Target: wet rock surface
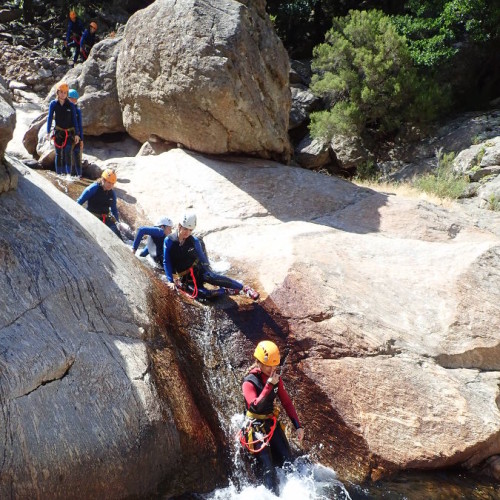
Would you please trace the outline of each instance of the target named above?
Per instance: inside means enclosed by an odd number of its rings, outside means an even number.
[[[2,402],[0,452],[3,458],[0,498],[121,498],[132,495],[146,498],[167,478],[174,477],[163,489],[171,495],[184,491],[196,482],[201,488],[213,488],[218,473],[214,465],[216,450],[212,434],[181,376],[175,356],[167,340],[161,345],[161,353],[155,357],[150,353],[160,349],[152,340],[159,337],[160,327],[152,299],[155,284],[150,275],[137,268],[129,250],[98,220],[37,174],[14,161],[19,177],[19,189],[0,195],[0,293],[1,366],[0,387]]]
[[[307,432],[305,450],[314,445],[319,460],[335,469],[344,479],[377,479],[399,470],[475,465],[500,451],[497,438],[500,419],[497,403],[500,372],[497,353],[499,321],[499,222],[490,221],[497,231],[477,228],[475,220],[456,205],[451,211],[420,201],[360,189],[345,181],[264,161],[235,159],[223,162],[175,149],[156,157],[141,157],[114,162],[119,178],[117,186],[133,226],[135,213],[153,219],[165,210],[176,222],[189,204],[199,213],[197,233],[203,237],[212,260],[231,262],[230,276],[252,284],[261,292],[262,302],[230,316],[238,330],[234,335],[214,327],[213,334],[206,332],[200,342],[216,343],[225,361],[205,364],[208,395],[224,415],[227,403],[218,403],[218,376],[213,370],[229,363],[237,389],[224,388],[237,398],[239,384],[256,339],[272,337],[285,353],[284,374]],[[160,203],[168,184],[184,188],[169,191],[168,208]],[[153,187],[142,174],[147,163],[148,172],[158,180]],[[168,181],[160,174],[168,167]],[[201,193],[218,193],[216,198]]]

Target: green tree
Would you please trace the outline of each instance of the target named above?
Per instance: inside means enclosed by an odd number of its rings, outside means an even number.
[[[363,11],[351,10],[347,16],[334,18],[332,28],[327,32],[325,42],[315,47],[313,54],[313,77],[311,89],[330,103],[328,110],[312,114],[310,129],[313,137],[331,138],[332,134],[362,134],[366,131],[382,136],[396,132],[403,122],[426,122],[435,116],[439,102],[443,102],[440,90],[425,79],[420,78],[412,62],[405,38],[398,33],[390,18],[379,10]]]

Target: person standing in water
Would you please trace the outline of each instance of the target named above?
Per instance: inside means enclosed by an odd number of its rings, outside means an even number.
[[[277,345],[271,341],[266,340],[259,342],[254,352],[255,363],[244,378],[242,385],[242,390],[245,402],[246,418],[245,426],[240,433],[240,442],[257,460],[262,470],[263,482],[267,488],[277,494],[277,482],[275,466],[281,467],[287,463],[291,464],[292,457],[288,441],[277,418],[278,413],[275,407],[275,399],[279,399],[295,429],[297,438],[302,441],[304,432],[292,401],[285,388],[279,373],[280,355]]]
[[[72,149],[72,165],[74,168],[75,175],[79,178],[83,177],[82,176],[82,155],[84,143],[83,140],[83,134],[82,115],[81,110],[78,106],[77,102],[79,97],[78,91],[75,89],[70,89],[68,93],[68,98],[71,103],[75,106],[77,119],[78,127],[80,131],[80,140],[77,144],[73,144]],[[71,174],[73,174],[73,167],[71,170]]]
[[[56,173],[60,175],[67,174],[71,174],[71,167],[72,161],[71,154],[73,144],[78,144],[80,139],[80,133],[76,111],[76,107],[67,99],[69,89],[68,84],[61,80],[56,86],[56,99],[50,101],[46,127],[47,133],[47,137],[53,139],[55,150],[55,167]],[[53,119],[56,123],[53,131],[51,130]]]

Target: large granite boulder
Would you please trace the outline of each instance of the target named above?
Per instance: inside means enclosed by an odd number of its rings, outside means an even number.
[[[94,45],[87,60],[84,64],[80,64],[68,72],[65,78],[70,88],[74,88],[81,94],[78,104],[82,111],[82,118],[84,134],[96,136],[108,133],[125,132],[121,110],[118,98],[116,74],[117,60],[122,44],[121,35],[114,38],[107,38]],[[50,94],[47,98],[52,98]]]
[[[167,497],[194,487],[211,488],[218,473],[213,467],[215,444],[212,432],[201,415],[179,370],[172,345],[161,321],[171,300],[164,286],[134,264],[130,250],[101,222],[41,177],[18,163],[16,167],[20,172],[18,189],[0,196],[0,391],[2,398],[0,453],[2,457],[0,498],[146,498],[157,490],[160,482]]]
[[[207,153],[244,153],[258,156],[288,160],[290,148],[287,132],[290,106],[290,91],[288,85],[289,62],[285,49],[274,31],[264,8],[265,2],[240,2],[233,0],[221,0],[216,3],[193,0],[178,2],[171,0],[157,0],[153,5],[134,14],[128,21],[118,59],[117,74],[118,95],[123,113],[123,122],[128,133],[141,142],[145,142],[152,133],[168,142],[179,143],[189,149]]]
[[[500,342],[500,220],[493,231],[483,229],[458,205],[447,209],[424,202],[360,188],[336,178],[263,160],[234,159],[222,162],[177,149],[155,156],[118,160],[118,188],[127,193],[122,198],[131,222],[141,223],[144,214],[153,219],[165,212],[177,222],[188,205],[198,213],[197,234],[203,236],[209,255],[215,263],[230,263],[229,275],[254,285],[262,294],[260,303],[251,306],[240,303],[238,312],[228,312],[234,323],[232,327],[223,326],[213,309],[207,308],[211,329],[191,338],[191,347],[220,356],[205,363],[206,390],[229,430],[229,417],[238,411],[241,399],[240,382],[257,340],[269,336],[279,344],[284,354],[283,374],[306,430],[305,452],[311,449],[324,465],[331,465],[343,479],[376,479],[403,469],[428,469],[459,465],[469,467],[500,453],[500,412],[498,407],[500,374],[498,346]]]

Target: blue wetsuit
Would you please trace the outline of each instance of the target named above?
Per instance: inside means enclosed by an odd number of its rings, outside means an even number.
[[[140,254],[141,257],[145,257],[150,254],[155,261],[161,265],[163,265],[163,248],[165,237],[164,230],[156,226],[143,226],[139,228],[133,243],[133,248],[134,252],[137,250],[141,241],[144,236],[148,236],[148,245],[144,248]],[[152,253],[149,248],[154,248]]]
[[[54,138],[55,154],[55,168],[57,174],[71,174],[71,151],[75,135],[81,136],[76,112],[76,108],[67,98],[61,106],[58,99],[56,99],[50,102],[46,129],[50,134],[53,118],[55,122]]]
[[[121,235],[115,223],[119,221],[119,216],[117,208],[116,195],[113,189],[105,191],[99,181],[97,181],[86,188],[77,200],[80,205],[83,205],[86,201],[88,204],[87,209],[99,218],[121,239]],[[111,211],[113,218],[108,214]]]
[[[81,53],[85,60],[88,58],[91,49],[95,43],[95,34],[91,33],[89,28],[84,31],[80,41],[80,50],[84,52]]]
[[[81,144],[79,143],[74,145],[73,150],[73,162],[75,169],[75,175],[79,177],[83,176],[82,175],[81,156]],[[77,117],[78,127],[80,131],[80,140],[83,141],[83,135],[82,114],[81,109],[75,104],[76,113]]]
[[[74,65],[77,62],[80,51],[80,42],[81,36],[85,28],[83,23],[78,17],[74,22],[70,19],[68,22],[68,26],[66,36],[67,48],[75,48],[74,52],[73,61]]]
[[[244,286],[239,282],[217,273],[212,270],[199,239],[191,235],[180,245],[177,233],[165,237],[164,244],[164,268],[166,277],[169,282],[174,283],[173,273],[181,274],[181,281],[184,287],[192,294],[196,286],[198,290],[197,298],[207,299],[216,297],[225,294],[227,289],[242,290]],[[204,283],[208,283],[221,288],[210,290],[203,287]],[[194,283],[189,268],[193,268],[193,272],[196,283]]]

